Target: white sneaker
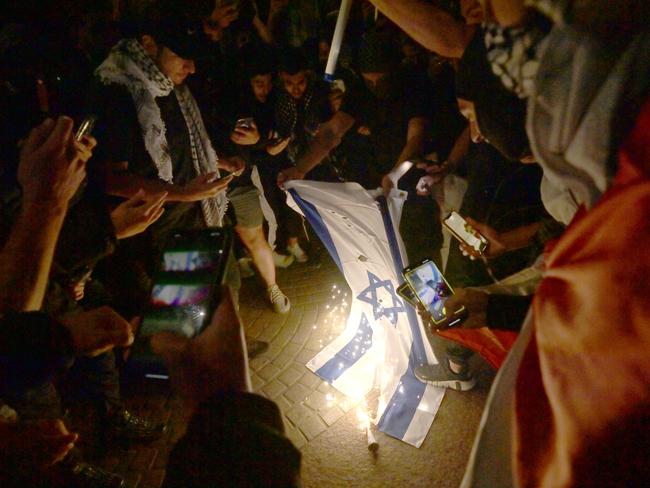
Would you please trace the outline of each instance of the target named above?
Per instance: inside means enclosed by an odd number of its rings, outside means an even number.
[[[290,302],[288,298],[280,289],[277,284],[267,289],[268,293],[269,299],[276,313],[280,313],[283,314],[288,312],[291,307]]]
[[[290,266],[294,262],[295,258],[292,254],[286,255],[280,254],[273,250],[273,259],[275,267],[280,268],[286,268]]]
[[[299,263],[304,263],[308,261],[308,255],[302,249],[298,243],[287,246],[287,250],[290,254],[294,256],[296,261]]]
[[[251,265],[252,265],[252,258],[249,257],[239,258],[238,262],[241,278],[247,278],[255,276],[255,272]]]

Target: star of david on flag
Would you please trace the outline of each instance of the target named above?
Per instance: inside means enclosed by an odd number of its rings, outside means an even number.
[[[403,303],[395,291],[403,281],[401,272],[408,263],[397,231],[404,197],[402,192],[394,191],[391,198],[379,204],[370,193],[356,183],[328,183],[308,181],[292,181],[286,184],[289,205],[304,216],[317,234],[345,278],[354,297],[344,331],[306,364],[308,368],[341,392],[355,399],[360,399],[375,387],[380,391],[377,413],[377,429],[417,447],[422,444],[444,395],[444,389],[433,387],[418,380],[413,371],[419,364],[437,364],[423,325],[413,308]]]
[[[395,326],[398,319],[398,314],[405,311],[403,303],[397,295],[395,289],[391,280],[382,280],[368,270],[369,286],[358,295],[357,299],[372,305],[373,309],[374,319],[376,320],[382,317],[386,317]],[[390,299],[392,306],[388,306],[383,302],[387,294]],[[386,293],[380,293],[383,289]]]

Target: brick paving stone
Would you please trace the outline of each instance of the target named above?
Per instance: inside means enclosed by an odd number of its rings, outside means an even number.
[[[273,380],[264,386],[261,390],[265,395],[268,398],[273,400],[277,397],[281,395],[287,388],[284,384],[277,380]]]
[[[299,383],[305,386],[310,389],[315,389],[322,380],[315,374],[309,371],[303,375],[299,381]]]
[[[300,430],[305,436],[308,441],[310,441],[324,431],[327,427],[326,425],[316,414],[310,413],[301,420],[298,426]]]
[[[302,376],[302,371],[296,371],[296,368],[291,367],[284,370],[277,378],[283,383],[288,386],[293,386]]]
[[[292,362],[292,357],[286,354],[282,353],[281,353],[273,360],[273,364],[279,368],[280,369],[282,369]]]
[[[249,362],[250,369],[256,372],[263,368],[265,366],[270,362],[269,358],[264,354],[262,354]]]
[[[322,410],[326,409],[328,402],[325,395],[321,392],[315,391],[308,396],[305,401],[305,404],[314,410],[319,411],[317,410]]]
[[[296,356],[301,349],[300,345],[293,343],[288,343],[283,349],[283,353],[288,355],[292,358]]]
[[[297,329],[297,325],[293,325],[288,321],[287,321],[277,335],[273,341],[283,347],[289,343],[294,336]]]
[[[330,384],[324,381],[323,380],[319,386],[318,386],[317,390],[322,393],[326,394],[331,393],[335,390],[334,389]]]
[[[301,402],[305,400],[307,396],[312,392],[301,384],[296,383],[288,388],[284,394],[287,399],[295,403]]]
[[[272,364],[268,364],[257,372],[261,379],[267,382],[274,378],[281,370]]]
[[[290,410],[294,405],[295,404],[291,402],[283,396],[281,396],[277,398],[276,397],[275,401],[283,414],[287,414],[285,413]]]
[[[259,335],[263,332],[264,326],[263,328],[263,323],[258,320],[245,327],[246,337],[259,340]],[[245,320],[243,323],[246,324]]]
[[[258,337],[258,341],[259,340],[267,342],[272,342],[279,333],[282,327],[282,322],[276,321],[267,326]]]
[[[333,425],[337,421],[344,416],[343,410],[337,406],[332,407],[327,409],[323,411],[319,412],[319,414],[325,423],[329,426]]]
[[[311,414],[311,412],[308,408],[301,404],[293,405],[286,413],[286,418],[294,425],[299,425],[306,416]]]
[[[307,440],[303,434],[297,429],[293,427],[286,427],[286,434],[287,436],[295,446],[297,449],[301,449],[307,442]]]
[[[308,363],[317,353],[317,351],[305,349],[296,355],[296,361],[304,365]]]
[[[306,343],[310,336],[312,332],[311,328],[302,324],[301,324],[300,328],[296,331],[291,340],[291,342],[302,345]]]
[[[259,391],[266,382],[257,375],[255,374],[251,374],[251,383],[254,391]]]

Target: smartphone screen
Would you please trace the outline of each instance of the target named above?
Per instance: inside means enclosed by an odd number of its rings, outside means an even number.
[[[161,272],[156,275],[151,294],[149,309],[145,315],[140,331],[140,336],[147,337],[161,331],[176,332],[191,338],[204,328],[218,303],[221,284],[223,283],[227,258],[232,239],[232,229],[205,229],[180,231],[172,235],[163,251]]]
[[[418,299],[432,316],[433,321],[437,324],[443,322],[448,318],[445,309],[445,303],[448,298],[453,295],[453,291],[444,278],[442,274],[433,261],[428,260],[415,267],[405,270],[404,277],[415,293]],[[461,311],[453,311],[454,314]]]
[[[178,250],[166,251],[163,256],[164,264],[164,271],[171,272],[186,272],[201,271],[213,269],[220,263],[223,254],[216,250],[212,251],[206,250],[190,250],[186,251]]]
[[[476,251],[481,254],[487,249],[488,243],[487,239],[470,226],[457,212],[452,212],[443,222],[444,225],[458,240],[474,249]]]

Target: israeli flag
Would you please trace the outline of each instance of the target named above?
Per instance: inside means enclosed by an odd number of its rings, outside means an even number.
[[[344,332],[307,364],[308,368],[347,396],[358,398],[378,386],[380,393],[377,420],[378,430],[417,447],[424,441],[444,394],[444,389],[430,386],[418,380],[414,373],[415,366],[426,363],[437,364],[422,323],[413,308],[404,302],[395,291],[403,281],[401,272],[408,263],[398,231],[401,211],[406,194],[395,190],[388,199],[381,196],[376,199],[357,183],[328,183],[308,181],[292,181],[286,184],[289,204],[303,215],[312,226],[345,277],[353,296],[350,314]]]

